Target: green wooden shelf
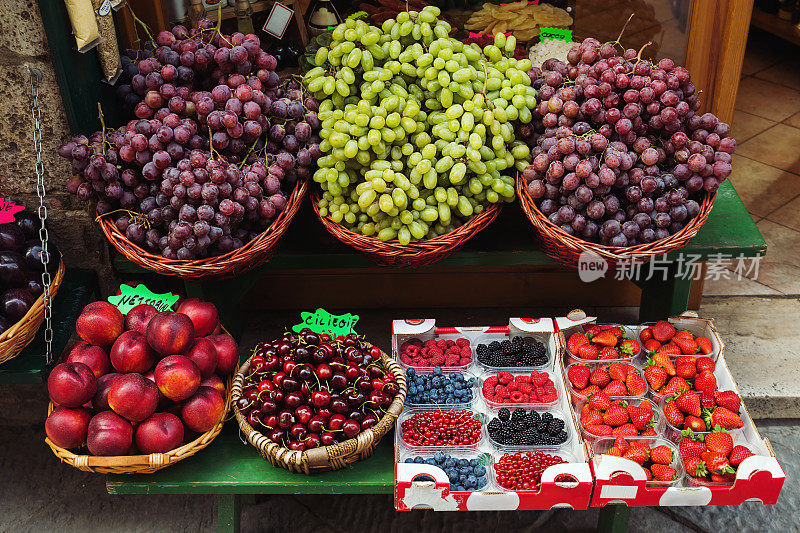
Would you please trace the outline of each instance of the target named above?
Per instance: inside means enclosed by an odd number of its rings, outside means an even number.
[[[466,244],[459,252],[435,264],[439,266],[491,266],[556,265],[557,263],[538,249],[532,237],[531,225],[517,205],[511,204],[505,206],[498,220],[491,226]],[[376,268],[375,263],[330,236],[313,215],[307,202],[283,238],[278,250],[271,260],[256,271],[277,270],[363,268]],[[754,256],[766,252],[766,244],[758,229],[738,196],[730,181],[726,181],[719,190],[713,211],[697,235],[681,251],[688,254],[696,254],[705,259],[718,253],[733,255]],[[146,271],[118,254],[114,261],[115,268],[121,273],[138,274]]]
[[[85,270],[67,269],[63,282],[53,304],[53,354],[56,359],[62,354],[72,334],[76,320],[84,306],[94,299],[97,293],[97,277],[95,271]],[[0,383],[42,383],[46,377],[47,371],[44,337],[44,325],[42,325],[34,339],[18,356],[0,366]]]
[[[292,473],[273,466],[263,459],[249,443],[244,442],[234,421],[226,425],[223,431],[209,446],[192,457],[151,475],[107,475],[107,491],[112,494],[360,494],[389,494],[393,492],[394,476],[393,433],[387,434],[377,448],[374,455],[367,460],[358,462],[340,471],[320,473],[310,476]]]

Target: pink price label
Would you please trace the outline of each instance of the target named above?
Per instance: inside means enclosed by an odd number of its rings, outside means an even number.
[[[24,206],[18,205],[12,200],[5,200],[4,198],[0,198],[0,223],[9,223],[14,222],[15,219],[14,214],[24,210]]]

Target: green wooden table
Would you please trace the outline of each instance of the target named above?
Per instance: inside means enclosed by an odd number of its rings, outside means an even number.
[[[218,494],[218,529],[222,531],[238,531],[240,496],[247,494],[318,494],[393,493],[393,459],[391,439],[387,438],[377,449],[375,456],[344,471],[317,475],[310,477],[292,474],[271,466],[260,458],[255,450],[241,442],[235,424],[231,423],[209,447],[191,458],[152,475],[124,476],[108,476],[107,487],[111,494]],[[349,269],[374,267],[373,263],[330,237],[314,218],[306,206],[283,239],[280,249],[270,262],[231,281],[186,284],[187,293],[215,301],[225,322],[238,334],[243,321],[239,304],[259,278],[270,271],[285,270]],[[696,237],[680,252],[697,256],[698,260],[713,259],[716,254],[751,257],[766,253],[766,243],[728,180],[720,188],[713,212]],[[500,220],[470,242],[459,252],[437,264],[456,266],[474,266],[555,265],[553,261],[535,247],[530,237],[529,224],[515,205],[504,208]],[[644,321],[682,313],[687,307],[691,279],[676,279],[678,253],[672,253],[667,278],[639,282],[642,292],[640,319]],[[614,505],[601,509],[599,525],[603,531],[625,531],[630,509]],[[141,269],[123,259],[118,259],[115,264],[121,272],[142,273]]]
[[[53,302],[52,315],[53,337],[52,348],[54,360],[57,360],[61,355],[74,330],[76,320],[85,305],[97,298],[98,291],[96,272],[88,270],[67,269],[63,282]],[[46,351],[44,339],[44,325],[43,323],[34,339],[19,355],[7,362],[0,365],[0,383],[42,383],[49,372],[46,363]]]

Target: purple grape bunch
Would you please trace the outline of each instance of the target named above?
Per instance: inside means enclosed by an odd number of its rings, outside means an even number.
[[[676,233],[698,214],[705,195],[713,193],[732,171],[731,156],[737,146],[728,126],[711,113],[697,114],[700,104],[688,71],[667,58],[655,63],[641,59],[639,51],[628,49],[620,56],[614,45],[589,38],[573,47],[566,63],[552,58],[529,72],[540,99],[530,124],[518,126],[517,134],[532,146],[532,163],[523,172],[527,190],[541,212],[568,234],[608,246],[623,247],[657,241]]]
[[[258,36],[236,33],[227,36],[216,32],[211,22],[205,19],[192,31],[182,26],[158,33],[155,47],[146,47],[139,55],[128,54],[122,68],[130,84],[123,84],[118,92],[123,108],[135,116],[124,127],[75,136],[59,148],[58,153],[72,162],[73,175],[66,189],[83,201],[94,202],[98,214],[112,216],[117,228],[132,242],[169,259],[189,260],[222,254],[241,247],[264,231],[287,205],[287,200],[298,179],[307,179],[320,153],[318,102],[305,96],[297,79],[280,80],[275,72],[276,59],[261,49]]]

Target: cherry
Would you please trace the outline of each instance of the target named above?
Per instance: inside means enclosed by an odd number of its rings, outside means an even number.
[[[281,390],[275,389],[277,390],[275,390],[271,392],[272,398],[277,404],[282,404],[285,400],[285,393]]]
[[[303,382],[300,386],[300,391],[303,395],[305,397],[309,396],[310,392],[310,388],[308,382]]]
[[[344,339],[343,344],[347,347],[356,347],[358,344],[358,339],[353,337],[351,333]]]
[[[250,425],[254,427],[258,427],[262,421],[262,413],[259,409],[254,409],[247,415],[247,420]]]
[[[333,372],[337,372],[344,373],[346,372],[347,366],[343,361],[335,360],[330,361],[330,366]]]
[[[370,349],[370,356],[374,359],[378,359],[380,358],[382,354],[380,349],[376,346],[372,346]]]
[[[323,408],[318,409],[317,414],[323,418],[324,419],[329,419],[332,415],[333,414],[331,410],[327,407],[323,407]]]
[[[278,345],[277,350],[278,350],[278,354],[282,356],[286,356],[290,354],[291,348],[291,346],[289,342],[283,341]]]
[[[362,431],[374,425],[378,422],[378,417],[372,413],[368,413],[362,420],[360,425]]]
[[[252,388],[247,390],[244,392],[244,397],[250,401],[251,402],[255,402],[258,398],[258,391],[256,388]]]
[[[279,424],[278,423],[278,417],[274,414],[270,414],[272,415],[267,415],[263,418],[262,423],[265,427],[272,428],[277,428]]]
[[[364,412],[358,411],[353,411],[347,415],[348,418],[354,420],[359,423],[364,420],[365,416]]]
[[[307,344],[315,346],[319,344],[320,338],[316,333],[312,332],[309,331],[305,336],[305,340]]]
[[[274,429],[268,434],[268,438],[272,441],[276,443],[280,443],[284,440],[285,436],[285,434],[283,430],[279,429]]]
[[[294,354],[295,359],[299,362],[304,362],[310,359],[310,352],[308,348],[300,346],[295,349]]]
[[[293,391],[286,395],[284,402],[287,407],[293,408],[297,407],[303,403],[303,398],[302,394],[298,391]]]
[[[278,408],[277,403],[272,399],[265,399],[261,404],[260,409],[262,413],[267,414],[272,414],[277,412]]]
[[[376,378],[374,378],[371,383],[372,389],[380,391],[382,391],[385,385],[384,381],[380,379]]]
[[[367,393],[373,390],[372,382],[368,379],[359,379],[356,385],[357,389],[364,393]]]
[[[331,395],[328,391],[324,391],[320,390],[315,392],[311,394],[311,401],[314,406],[318,408],[323,407],[327,405],[331,402]]]
[[[291,426],[290,430],[290,434],[291,434],[293,438],[300,440],[304,438],[307,433],[307,430],[305,425],[298,423],[296,423]]]
[[[319,447],[321,442],[320,437],[317,433],[310,433],[305,437],[304,441],[306,449],[309,449]]]
[[[308,422],[313,416],[313,412],[309,406],[305,405],[299,405],[295,410],[295,416],[298,421],[302,424],[307,424]]]
[[[383,390],[386,394],[393,398],[399,393],[399,389],[398,385],[394,382],[390,381],[385,384]]]
[[[259,362],[251,364],[251,368],[254,373],[256,374],[260,374],[264,372],[265,370],[265,362],[263,361],[259,361]]]
[[[273,371],[277,370],[280,365],[280,359],[273,354],[269,354],[271,355],[266,359],[264,366],[265,370],[269,371]]]
[[[281,388],[283,380],[286,376],[287,375],[283,372],[278,372],[273,376],[272,380],[275,385]]]
[[[341,429],[346,419],[342,414],[337,413],[332,415],[328,421],[328,425],[331,430],[335,431]]]
[[[270,391],[274,389],[274,384],[272,381],[268,380],[262,380],[258,385],[258,391],[261,392],[266,391]]]
[[[348,380],[344,374],[339,373],[335,373],[330,380],[331,387],[338,390],[341,390],[346,388],[348,384]]]
[[[284,410],[279,413],[278,418],[278,424],[280,428],[284,429],[288,429],[294,423],[294,418],[292,412],[287,410]]]
[[[295,367],[297,365],[296,361],[289,359],[285,359],[283,365],[283,370],[287,375],[292,376],[292,371]]]
[[[316,367],[316,373],[317,377],[321,380],[327,381],[332,377],[333,373],[332,368],[330,365],[322,363]]]
[[[368,372],[371,378],[383,378],[384,376],[384,371],[379,367],[375,365],[371,365],[368,369]]]
[[[295,441],[291,441],[288,443],[288,447],[290,450],[297,451],[304,451],[305,449],[305,444],[302,442]]]
[[[348,381],[354,381],[362,375],[362,369],[355,365],[350,365],[345,372],[345,375]]]
[[[240,411],[244,411],[248,409],[252,404],[252,401],[245,397],[241,397],[236,400],[235,405]]]
[[[332,339],[330,334],[326,333],[322,333],[321,335],[320,333],[320,341],[325,342],[330,342]]]
[[[263,364],[265,363],[265,359],[262,355],[256,355],[251,358],[251,367],[252,367],[257,364]]]
[[[347,412],[349,407],[347,402],[344,399],[339,398],[331,400],[331,406],[331,410],[337,413],[343,413]]]
[[[358,434],[361,430],[360,424],[354,420],[346,420],[343,425],[342,429],[346,437],[351,438]]]
[[[331,445],[334,443],[334,435],[333,433],[329,431],[324,431],[326,432],[321,433],[320,438],[321,443],[326,446]]]
[[[325,419],[318,414],[310,418],[307,424],[308,430],[315,433],[321,433],[325,428]]]
[[[284,377],[282,380],[280,385],[282,389],[288,392],[298,391],[300,387],[300,384],[297,379],[290,377]]]

